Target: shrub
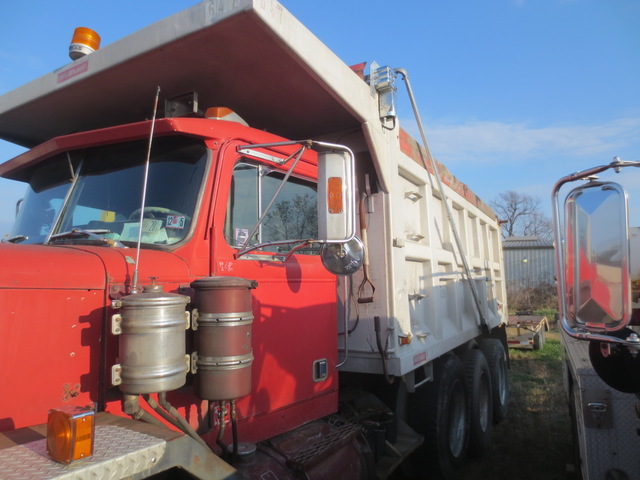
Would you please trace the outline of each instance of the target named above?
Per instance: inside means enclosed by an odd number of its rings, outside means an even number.
[[[507,285],[507,297],[509,309],[517,311],[551,310],[557,308],[557,293],[556,286],[548,283],[541,283],[541,284],[526,287],[513,285]]]

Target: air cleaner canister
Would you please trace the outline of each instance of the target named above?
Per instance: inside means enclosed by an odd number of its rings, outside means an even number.
[[[195,332],[196,354],[195,352],[196,392],[200,398],[211,401],[232,400],[249,394],[251,390],[251,369],[253,358],[251,337],[253,317],[251,303],[251,290],[257,286],[256,282],[241,278],[217,276],[204,278],[195,281],[190,285],[195,289],[196,295],[193,328]]]
[[[185,331],[189,325],[189,315],[185,308],[190,298],[183,295],[163,292],[161,286],[153,285],[146,288],[144,293],[135,294],[124,297],[121,301],[121,313],[113,317],[112,332],[119,336],[119,365],[114,366],[114,384],[118,384],[121,391],[127,394],[145,394],[163,392],[174,390],[184,385],[189,367],[189,357],[186,353],[186,338]]]

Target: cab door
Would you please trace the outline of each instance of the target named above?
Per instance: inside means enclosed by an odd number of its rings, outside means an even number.
[[[281,243],[285,240],[317,238],[317,173],[315,152],[307,151],[288,176],[289,164],[279,164],[277,159],[285,159],[294,153],[292,149],[282,147],[278,150],[260,149],[259,156],[238,153],[239,142],[231,142],[221,149],[212,234],[213,241],[211,275],[240,277],[257,281],[258,285],[252,292],[253,321],[252,342],[254,361],[252,367],[252,392],[238,402],[240,440],[259,441],[337,410],[337,333],[336,322],[337,280],[322,265],[318,247],[298,242]],[[268,244],[263,247],[240,254],[256,244]]]

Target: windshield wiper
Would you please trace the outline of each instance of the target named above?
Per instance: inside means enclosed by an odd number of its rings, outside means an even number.
[[[111,246],[127,248],[123,243],[115,239],[106,238],[99,236],[112,233],[114,233],[107,229],[95,229],[89,230],[77,229],[73,229],[69,231],[51,235],[49,241],[64,238],[79,238],[85,236]]]
[[[6,240],[6,242],[13,243],[19,243],[24,241],[28,239],[28,236],[22,235],[16,235]]]

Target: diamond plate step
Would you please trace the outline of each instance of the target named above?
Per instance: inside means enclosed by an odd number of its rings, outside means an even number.
[[[238,480],[242,478],[232,467],[184,433],[101,412],[96,415],[94,454],[89,458],[66,465],[52,461],[46,452],[45,424],[0,434],[0,479],[5,480],[42,480],[46,479],[83,480],[141,479],[177,466],[189,472],[197,478],[217,480],[221,479]]]
[[[92,478],[97,480],[108,479],[118,479],[136,474],[153,467],[164,454],[166,449],[166,441],[122,427],[107,425],[96,426],[94,449],[94,456],[68,466],[52,461],[46,453],[46,438],[0,450],[0,471],[5,480],[30,480],[54,478],[68,480]]]

